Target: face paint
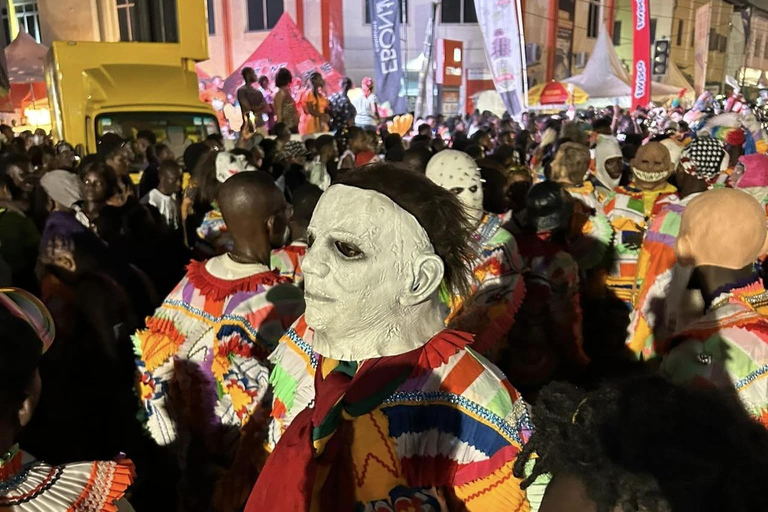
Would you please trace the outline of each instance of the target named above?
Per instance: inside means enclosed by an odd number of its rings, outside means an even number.
[[[404,353],[422,346],[443,327],[437,291],[443,276],[443,261],[436,256],[428,236],[416,219],[383,194],[342,185],[336,185],[329,188],[320,199],[308,228],[309,249],[303,263],[307,324],[315,331],[313,349],[325,357],[341,360],[359,360]]]
[[[444,150],[433,157],[427,165],[426,176],[432,181],[443,188],[456,194],[464,206],[468,215],[473,223],[478,224],[484,215],[483,204],[483,194],[481,173],[475,161],[465,153],[453,150]]]

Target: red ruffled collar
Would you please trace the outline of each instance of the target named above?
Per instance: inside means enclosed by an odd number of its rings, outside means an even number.
[[[203,296],[212,300],[222,300],[238,292],[255,292],[261,286],[272,286],[291,282],[290,278],[281,276],[273,270],[234,280],[227,280],[214,277],[205,267],[207,260],[202,262],[192,260],[187,267],[187,278],[200,292]]]
[[[474,341],[474,335],[466,332],[448,329],[444,329],[435,335],[423,348],[414,371],[417,375],[439,367],[448,362],[449,359]]]

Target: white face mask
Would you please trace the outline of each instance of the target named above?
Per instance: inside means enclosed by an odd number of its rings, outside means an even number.
[[[481,173],[475,161],[465,153],[454,150],[444,150],[435,155],[429,162],[426,169],[426,176],[432,181],[443,188],[455,193],[465,207],[467,214],[473,223],[478,224],[484,215],[483,204],[483,194]]]
[[[443,328],[437,291],[443,276],[443,262],[434,252],[428,236],[416,219],[383,194],[344,185],[336,185],[329,188],[321,197],[308,228],[309,239],[311,244],[303,263],[307,323],[315,332],[312,348],[324,357],[347,361],[401,354],[420,347]]]
[[[245,155],[236,155],[227,151],[223,151],[217,154],[215,165],[216,165],[216,178],[219,183],[223,183],[230,177],[241,172],[248,171],[253,171],[257,169],[247,163]]]

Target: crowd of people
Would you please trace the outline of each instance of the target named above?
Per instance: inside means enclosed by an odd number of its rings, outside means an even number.
[[[363,80],[363,96],[349,100],[350,80],[328,99],[318,72],[298,102],[291,96],[289,71],[277,72],[275,93],[247,67],[238,99],[243,109],[243,128],[233,150],[215,134],[176,155],[151,131],[139,131],[128,141],[109,133],[100,138],[96,155],[77,155],[68,143],[0,126],[0,455],[0,507],[13,510],[262,511],[564,511],[681,512],[761,510],[768,463],[768,293],[764,286],[768,236],[768,135],[747,108],[735,113],[709,99],[684,112],[679,106],[630,112],[614,107],[553,115],[494,116],[490,113],[419,119],[403,137],[380,118],[372,79]]]

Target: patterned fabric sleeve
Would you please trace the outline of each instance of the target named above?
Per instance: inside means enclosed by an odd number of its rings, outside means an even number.
[[[307,407],[311,407],[314,400],[314,378],[317,365],[317,360],[311,347],[312,333],[308,328],[302,316],[286,333],[281,339],[278,346],[268,360],[274,365],[270,377],[270,383],[273,388],[273,398],[271,416],[267,441],[267,450],[272,451],[282,435],[296,416]]]
[[[499,228],[489,241],[484,244],[475,265],[471,299],[463,303],[454,304],[453,310],[446,322],[450,328],[477,334],[473,348],[481,353],[492,353],[499,343],[509,332],[514,324],[515,318],[525,296],[525,282],[522,275],[523,262],[514,238],[508,231]]]

